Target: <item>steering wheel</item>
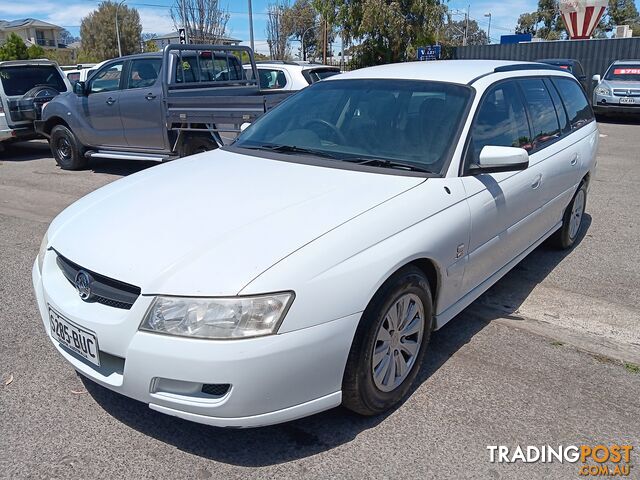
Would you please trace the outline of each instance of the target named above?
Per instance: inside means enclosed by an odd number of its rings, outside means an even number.
[[[348,143],[346,139],[340,130],[334,125],[325,120],[316,118],[312,119],[303,125],[303,128],[307,128],[309,126],[313,124],[318,124],[327,128],[334,134],[339,143],[345,145]]]

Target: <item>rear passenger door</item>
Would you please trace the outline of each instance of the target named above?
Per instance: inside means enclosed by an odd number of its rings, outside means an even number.
[[[533,141],[521,91],[516,80],[505,80],[488,89],[481,101],[470,132],[462,181],[465,187],[471,215],[471,230],[468,248],[468,262],[464,272],[463,290],[469,292],[495,273],[524,251],[543,234],[539,216],[543,201],[540,188],[543,177],[542,168],[534,163],[523,171],[493,173],[469,174],[469,165],[477,163],[481,149],[486,145],[518,147],[533,150]]]
[[[161,58],[141,58],[131,60],[126,69],[124,88],[121,92],[121,99],[120,110],[127,144],[131,147],[144,149],[159,150],[164,149],[166,144],[166,129],[162,116],[162,90],[159,75],[162,62]]]

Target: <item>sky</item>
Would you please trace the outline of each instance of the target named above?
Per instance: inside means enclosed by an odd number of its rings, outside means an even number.
[[[78,37],[81,18],[97,7],[100,0],[31,0],[24,2],[17,2],[2,0],[0,4],[0,19],[11,20],[32,17],[64,27]],[[489,21],[485,14],[491,13],[491,38],[493,43],[499,42],[500,35],[513,33],[519,14],[536,10],[537,0],[450,0],[447,4],[451,10],[462,12],[468,8],[470,18],[477,21],[482,29],[487,30]],[[126,5],[137,8],[139,12],[144,33],[164,34],[175,30],[169,14],[169,8],[174,0],[127,0]],[[225,1],[220,0],[220,5],[229,10],[230,18],[228,25],[229,36],[244,40],[247,45],[249,38],[248,0]],[[253,0],[254,32],[256,50],[261,53],[268,53],[265,30],[268,4],[277,0]],[[454,15],[454,19],[461,20],[464,15]],[[294,41],[293,50],[297,50]],[[334,48],[340,48],[338,43]]]

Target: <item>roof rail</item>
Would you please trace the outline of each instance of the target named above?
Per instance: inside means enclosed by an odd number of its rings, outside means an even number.
[[[256,61],[256,64],[278,64],[293,65],[297,65],[299,64],[293,61],[283,60],[259,60],[261,61]]]
[[[547,70],[566,71],[561,68],[554,65],[543,63],[525,63],[521,64],[504,65],[494,68],[494,73],[498,73],[515,71],[530,70]]]

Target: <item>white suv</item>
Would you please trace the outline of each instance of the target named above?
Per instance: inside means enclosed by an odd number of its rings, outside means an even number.
[[[442,61],[386,65],[346,73],[307,87],[257,120],[232,145],[152,168],[112,183],[72,204],[54,220],[44,238],[31,274],[46,333],[59,353],[79,372],[107,388],[146,403],[155,410],[197,422],[226,427],[251,427],[286,421],[342,405],[368,416],[393,408],[408,394],[429,346],[430,333],[446,324],[548,237],[563,249],[578,243],[598,142],[598,129],[584,92],[572,74],[543,64],[490,61]]]
[[[336,67],[319,64],[304,62],[276,61],[260,61],[255,63],[258,71],[260,88],[264,90],[296,91],[304,88],[313,83],[340,73],[340,69]],[[252,72],[251,65],[245,65],[244,68],[248,78],[252,78]]]

